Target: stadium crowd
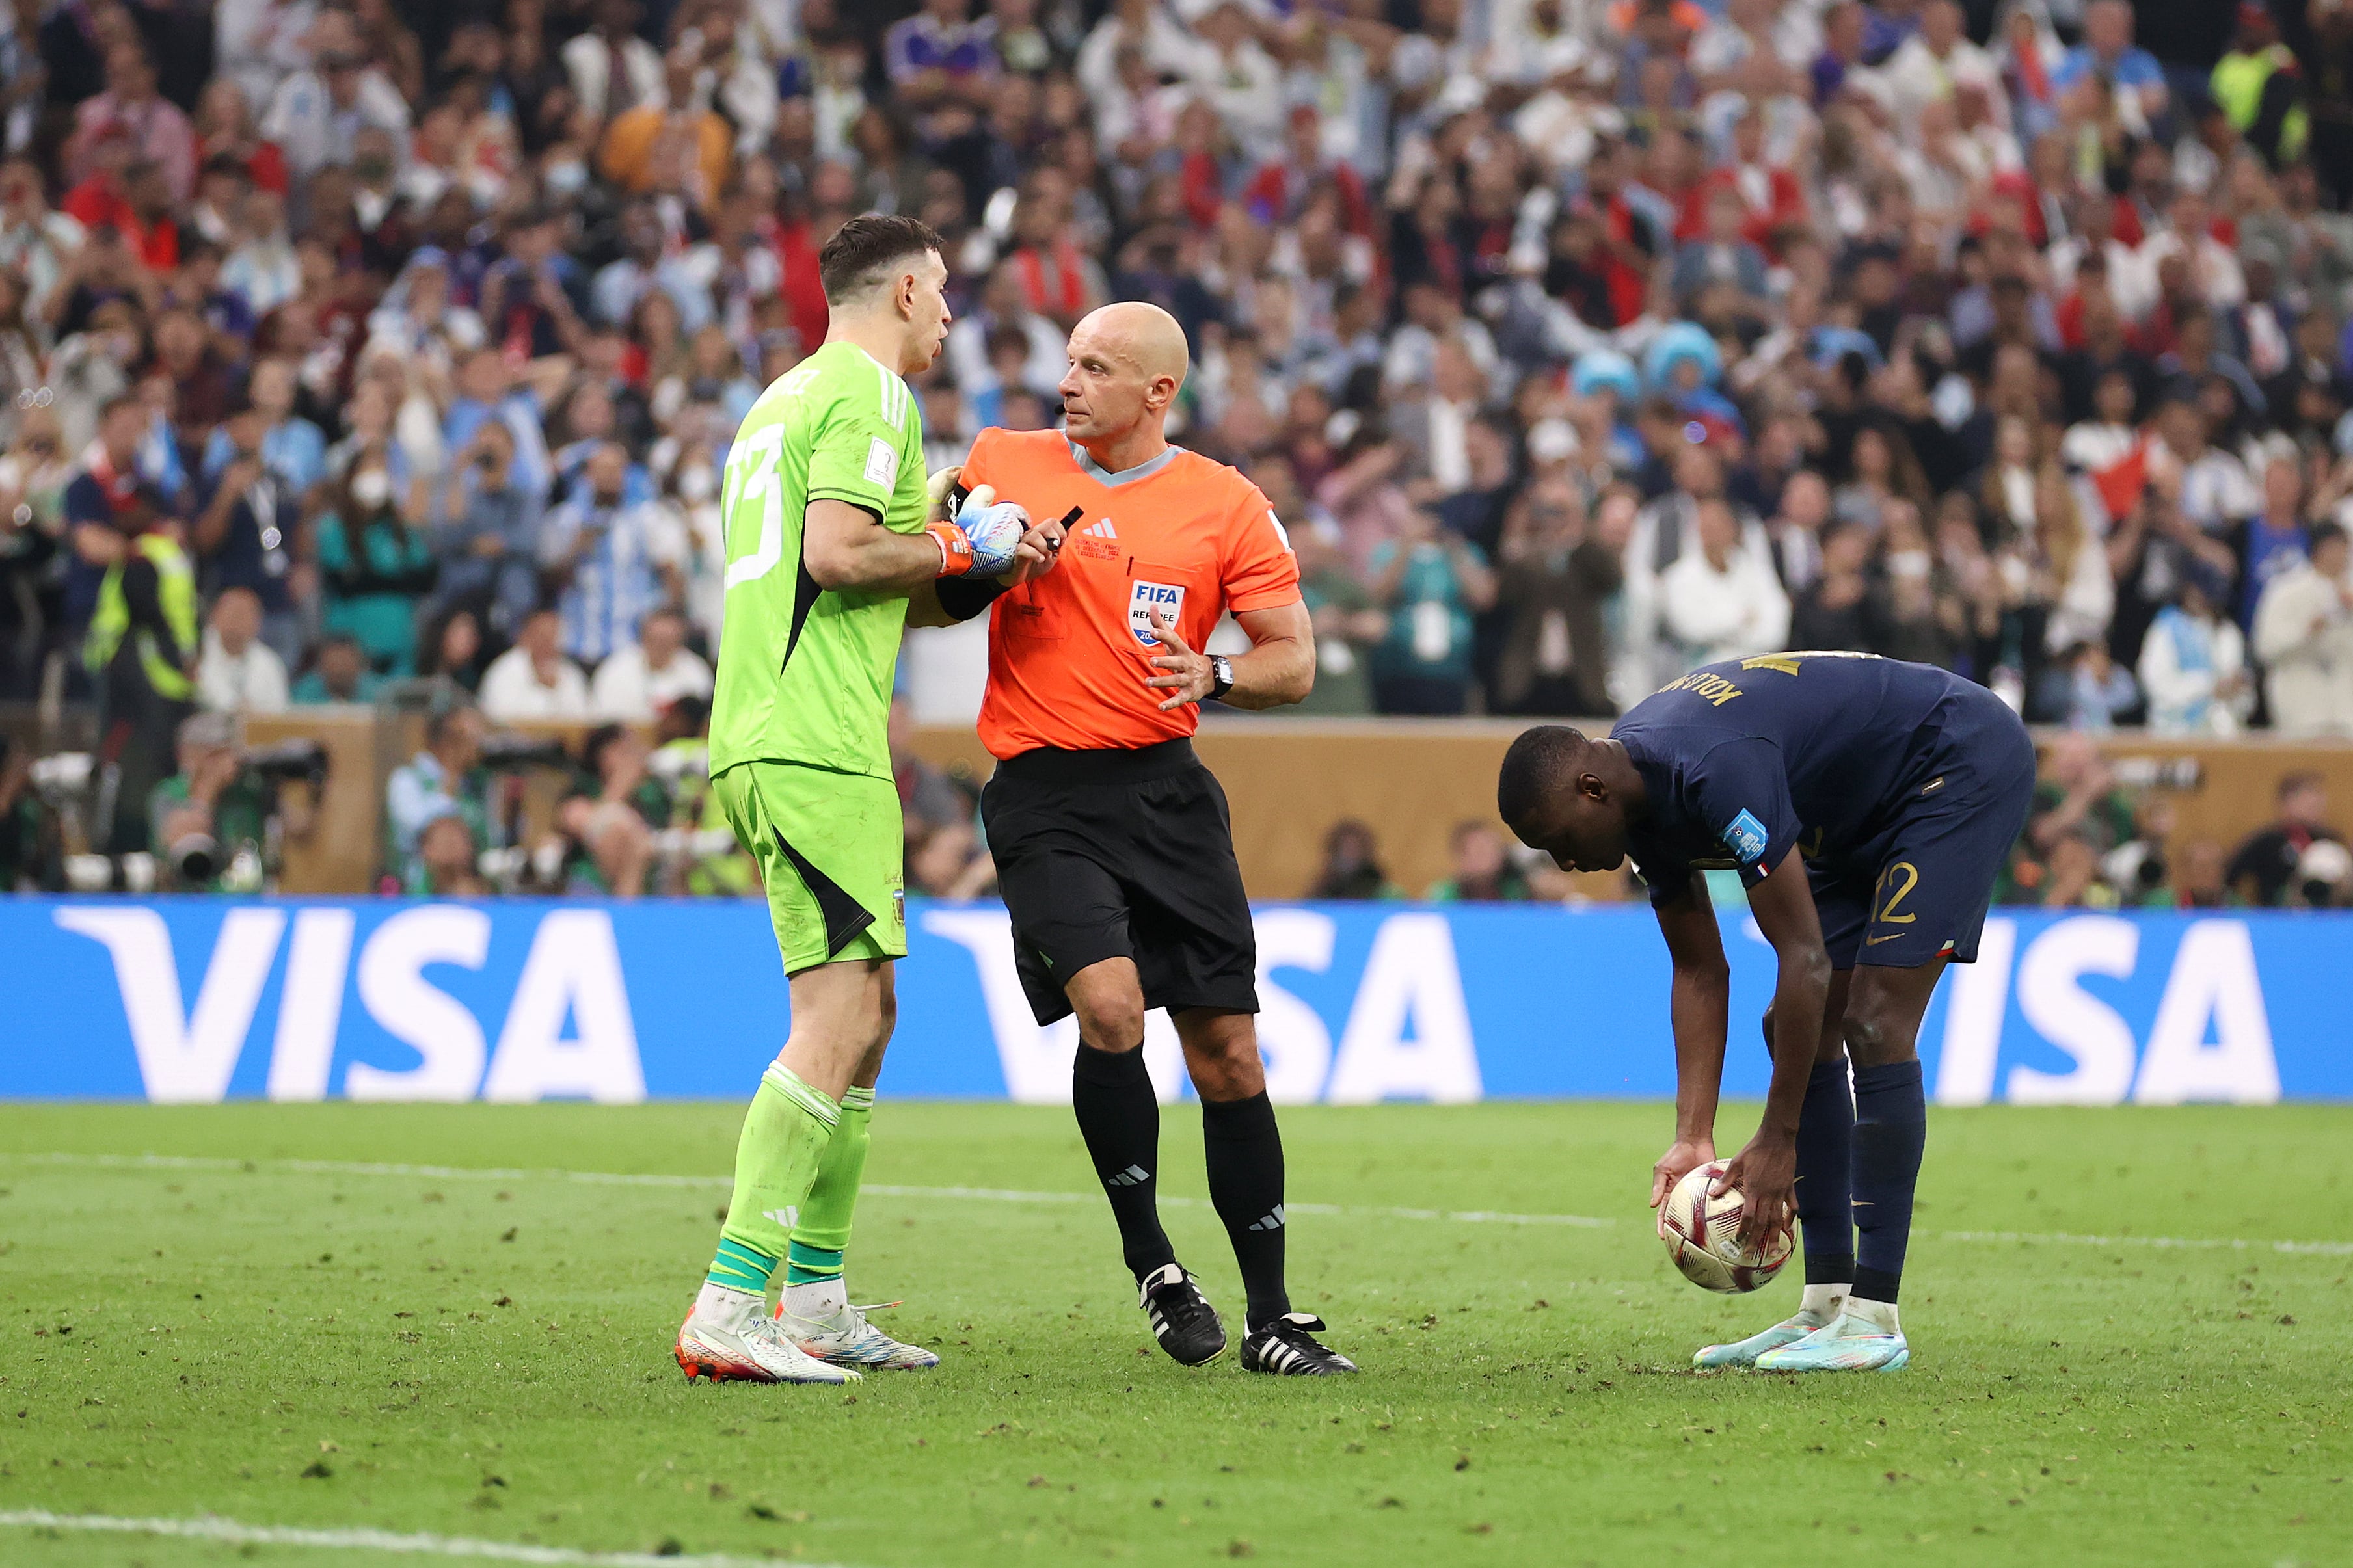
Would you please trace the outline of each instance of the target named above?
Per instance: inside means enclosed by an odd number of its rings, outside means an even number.
[[[659,746],[693,741],[724,584],[717,490],[730,434],[758,392],[823,339],[817,247],[855,212],[911,212],[947,236],[957,325],[919,392],[934,466],[956,462],[977,429],[1052,424],[1067,328],[1107,299],[1154,300],[1186,325],[1195,356],[1177,439],[1247,470],[1289,526],[1320,638],[1314,713],[1609,715],[1699,662],[1797,647],[1869,650],[1964,670],[2042,722],[2086,732],[2353,734],[2353,3],[2274,0],[2139,39],[2126,0],[928,0],[913,14],[830,0],[16,0],[0,24],[0,350],[16,393],[0,410],[0,701],[58,692],[101,705],[117,850],[152,837],[147,799],[180,771],[185,715],[371,699],[382,681],[441,677],[476,696],[483,719],[663,722]],[[629,729],[603,731],[565,806],[570,863],[596,886],[646,886],[665,769]],[[444,723],[386,811],[390,873],[418,889],[459,887],[498,827],[439,806]],[[967,812],[908,784],[913,886],[968,891],[986,878]],[[2073,887],[2081,857],[2028,847],[2039,875]],[[1471,844],[1458,882],[1484,887],[1487,850]]]

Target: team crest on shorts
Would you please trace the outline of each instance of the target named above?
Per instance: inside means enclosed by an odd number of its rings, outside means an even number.
[[[1152,627],[1151,612],[1156,608],[1164,619],[1174,625],[1179,620],[1186,592],[1183,586],[1137,580],[1132,583],[1129,613],[1131,629],[1137,641],[1145,648],[1156,648],[1161,645]]]

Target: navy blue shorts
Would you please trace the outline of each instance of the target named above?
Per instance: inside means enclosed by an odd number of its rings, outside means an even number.
[[[2033,745],[2021,721],[1989,692],[1974,689],[1948,704],[1915,767],[1905,769],[1903,792],[1864,854],[1808,868],[1826,949],[1834,970],[1848,970],[1859,963],[1898,968],[1918,967],[1943,958],[1972,963],[1996,882],[2024,826],[2037,780]]]

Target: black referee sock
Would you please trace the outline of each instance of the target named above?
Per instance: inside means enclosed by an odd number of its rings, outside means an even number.
[[[1159,1107],[1141,1049],[1109,1053],[1082,1043],[1078,1046],[1073,1068],[1073,1107],[1080,1128],[1121,1232],[1124,1260],[1138,1280],[1176,1258],[1156,1215],[1156,1176]]]
[[[1283,1153],[1278,1127],[1269,1096],[1264,1091],[1242,1100],[1201,1102],[1208,1183],[1213,1205],[1229,1232],[1247,1294],[1246,1323],[1252,1331],[1292,1310],[1284,1282]]]

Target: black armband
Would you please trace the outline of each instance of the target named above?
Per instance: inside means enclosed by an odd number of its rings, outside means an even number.
[[[1009,590],[1010,585],[1000,579],[973,579],[967,576],[954,576],[936,579],[936,595],[943,610],[954,622],[962,623],[984,613],[996,599]]]

